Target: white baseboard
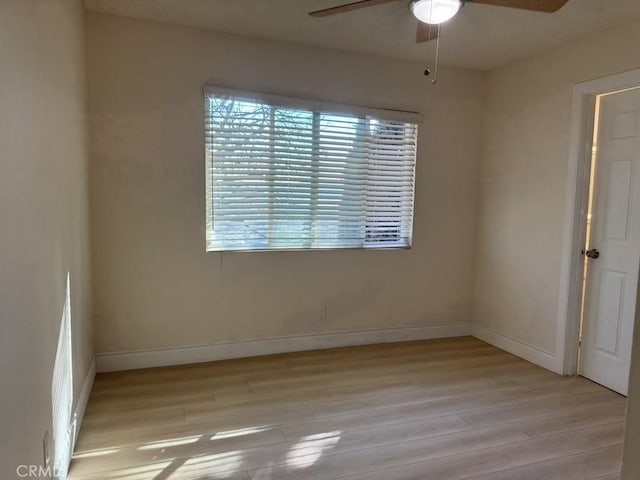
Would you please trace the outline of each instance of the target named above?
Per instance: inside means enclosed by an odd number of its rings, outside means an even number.
[[[91,361],[84,378],[81,390],[74,409],[74,417],[75,425],[72,442],[72,447],[71,451],[73,452],[75,447],[76,442],[84,417],[89,398],[96,374],[96,357],[94,356]]]
[[[472,335],[477,338],[499,348],[522,358],[530,362],[557,373],[562,373],[557,370],[558,364],[556,358],[553,354],[511,338],[477,325],[472,325]]]
[[[204,362],[289,352],[321,349],[370,344],[466,336],[471,334],[471,324],[453,324],[436,326],[406,327],[352,331],[307,335],[300,335],[236,342],[230,342],[196,346],[178,347],[97,354],[97,372],[104,372]]]

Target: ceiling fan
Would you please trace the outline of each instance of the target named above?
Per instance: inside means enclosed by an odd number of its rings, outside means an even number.
[[[439,25],[455,16],[465,3],[506,7],[549,13],[555,12],[566,4],[569,0],[409,0],[409,7],[414,16],[419,20],[416,42],[420,43],[435,39],[438,35],[438,28],[429,28],[429,25]],[[343,13],[387,3],[397,2],[403,0],[361,0],[330,8],[310,12],[309,15],[315,17],[323,17]]]

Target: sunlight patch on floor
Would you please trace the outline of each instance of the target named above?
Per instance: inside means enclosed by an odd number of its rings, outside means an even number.
[[[172,461],[167,461],[163,462],[155,463],[140,466],[130,467],[113,471],[103,472],[100,477],[105,480],[152,480],[158,478],[163,478],[167,479],[172,478],[176,479],[180,477],[159,476],[171,465]]]
[[[194,436],[190,436],[161,441],[148,443],[139,447],[138,446],[138,450],[148,450],[161,449],[195,443],[202,438],[202,435],[196,435]]]
[[[219,432],[212,436],[210,440],[216,440],[235,437],[249,435],[269,430],[272,427],[266,426],[259,426],[261,427],[256,427],[239,429]]]
[[[122,450],[118,448],[113,448],[111,449],[105,449],[90,451],[74,454],[73,457],[75,459],[82,459],[98,457],[110,455],[118,452]]]
[[[204,475],[206,479],[212,476],[216,478],[226,478],[241,470],[243,462],[243,453],[240,451],[231,451],[223,453],[199,456],[186,460],[183,467],[181,469],[184,474],[189,473],[197,477]]]
[[[324,433],[312,435],[303,438],[288,451],[286,458],[286,462],[288,466],[299,469],[308,467],[314,464],[320,459],[324,452],[333,448],[340,441],[341,431],[333,431]]]

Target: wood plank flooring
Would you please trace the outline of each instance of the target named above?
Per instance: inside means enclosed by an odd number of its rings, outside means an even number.
[[[102,374],[97,376],[70,470],[71,480],[126,480],[207,479],[278,480],[283,479],[426,480],[615,480],[619,478],[625,398],[585,379],[560,377],[470,337],[459,338],[313,351],[193,365]]]

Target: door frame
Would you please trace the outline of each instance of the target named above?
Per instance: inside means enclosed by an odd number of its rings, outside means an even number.
[[[576,84],[573,93],[573,109],[572,113],[566,201],[562,251],[556,341],[557,348],[556,363],[556,371],[564,375],[575,375],[578,371],[579,335],[584,265],[582,250],[586,242],[587,215],[591,167],[595,104],[597,96],[631,88],[640,87],[640,69],[630,71]]]

